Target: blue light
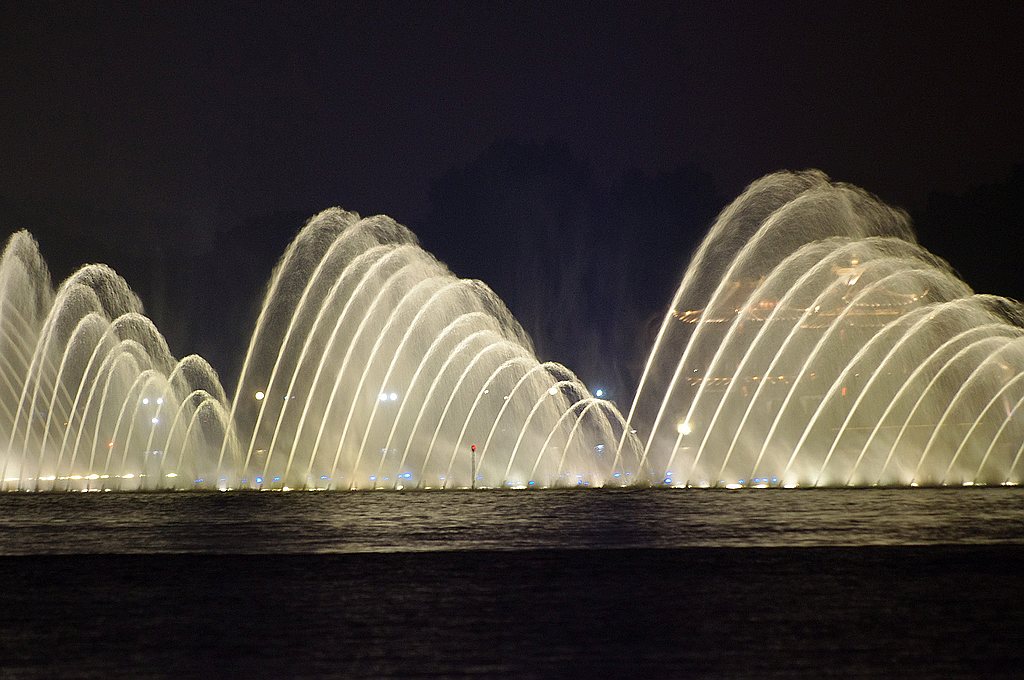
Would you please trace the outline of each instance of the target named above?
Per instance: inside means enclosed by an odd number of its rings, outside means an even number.
[[[672,482],[672,478],[670,477],[666,477],[663,483],[666,484],[671,484]]]
[[[778,478],[774,476],[771,479],[772,483],[776,483],[778,482]]]
[[[197,484],[205,482],[203,478],[198,478],[194,480],[194,483],[198,483]]]
[[[745,480],[741,479],[737,481],[740,484],[744,484],[745,482]]]
[[[619,478],[621,477],[621,473],[617,472],[613,474],[614,479],[615,478]]]
[[[376,481],[377,479],[376,475],[372,475],[368,478],[372,481]]]
[[[322,480],[327,480],[330,478],[326,475],[321,475],[320,478]]]
[[[671,476],[673,474],[672,471],[667,471],[666,474],[667,476]]]
[[[533,486],[537,483],[534,480],[530,480],[528,483],[528,485]]]
[[[279,476],[274,476],[273,479],[274,482],[279,482],[281,479],[281,477]]]
[[[263,482],[263,477],[258,476],[258,477],[255,478],[255,482],[258,484],[262,484]]]
[[[399,476],[406,479],[411,479],[412,475],[410,472],[407,472],[402,474]]]

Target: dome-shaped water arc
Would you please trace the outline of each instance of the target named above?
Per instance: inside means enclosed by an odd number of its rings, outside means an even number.
[[[23,231],[9,238],[0,261],[0,473],[4,489],[61,490],[189,488],[342,489],[651,484],[670,487],[871,486],[1018,484],[1024,467],[1024,387],[1020,305],[1008,299],[972,293],[945,263],[917,245],[906,215],[862,191],[810,171],[777,173],[758,180],[724,210],[694,255],[662,323],[626,419],[611,402],[594,397],[564,365],[538,361],[524,332],[501,301],[481,282],[460,280],[418,246],[415,235],[391,220],[331,209],[311,219],[287,249],[271,278],[233,398],[229,400],[210,365],[195,355],[176,361],[125,282],[105,265],[86,265],[54,290],[33,238]]]
[[[974,294],[946,263],[918,246],[906,215],[856,187],[830,181],[822,172],[779,172],[756,181],[721,214],[694,255],[664,318],[627,417],[631,428],[639,430],[643,445],[643,465],[666,485],[695,487],[1016,485],[1024,474],[1024,347],[1021,305],[1011,299]]]
[[[24,231],[11,236],[0,262],[0,337],[5,361],[0,367],[0,437],[4,489],[50,490],[250,488],[265,489],[332,489],[591,486],[628,483],[638,478],[639,447],[613,403],[594,397],[566,366],[536,360],[530,340],[502,302],[481,281],[459,280],[419,246],[412,232],[383,216],[365,218],[334,208],[313,217],[290,244],[272,275],[233,398],[229,400],[210,365],[195,355],[176,362],[123,279],[103,265],[85,265],[54,291],[35,241]]]

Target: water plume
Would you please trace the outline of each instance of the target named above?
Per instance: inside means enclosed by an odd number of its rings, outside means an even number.
[[[364,217],[334,207],[314,216],[302,227],[272,272],[243,359],[241,375],[230,399],[210,364],[194,354],[177,361],[126,282],[106,265],[85,265],[54,288],[47,268],[28,232],[11,235],[0,257],[0,481],[6,490],[261,489],[369,489],[642,485],[706,487],[910,486],[1019,484],[1024,471],[1024,312],[1015,300],[974,293],[945,262],[917,244],[908,216],[864,191],[814,171],[774,173],[753,183],[721,213],[697,249],[664,316],[626,417],[611,402],[594,396],[567,366],[537,359],[532,341],[502,301],[481,281],[460,279],[420,246],[413,232],[385,216]]]
[[[1017,484],[1022,473],[1017,464],[1024,426],[1014,406],[1020,394],[1024,361],[1017,338],[1022,334],[1020,305],[1013,300],[974,294],[946,263],[917,245],[906,215],[858,188],[830,181],[819,171],[772,174],[752,184],[719,218],[693,257],[662,324],[629,413],[629,423],[643,441],[643,464],[654,479],[677,487]]]

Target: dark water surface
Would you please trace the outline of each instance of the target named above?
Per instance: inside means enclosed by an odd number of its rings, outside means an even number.
[[[1024,489],[937,490],[537,491],[352,493],[0,494],[0,678],[97,677],[323,677],[1024,678]]]

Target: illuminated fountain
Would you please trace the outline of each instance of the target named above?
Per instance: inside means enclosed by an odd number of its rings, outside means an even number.
[[[174,361],[163,338],[141,311],[141,304],[124,281],[105,265],[85,265],[53,291],[47,269],[31,236],[21,231],[10,238],[0,258],[0,464],[3,489],[61,490],[155,488],[190,484],[216,461],[217,447],[226,429],[225,395],[211,367],[197,355]]]
[[[1018,484],[1024,472],[1024,344],[1019,303],[1003,298],[973,294],[945,263],[917,245],[905,215],[853,186],[832,183],[821,172],[777,173],[756,181],[723,212],[693,257],[660,328],[628,417],[643,439],[643,465],[658,483],[676,486],[822,486]]]
[[[495,294],[481,281],[456,279],[441,263],[417,246],[414,234],[385,216],[364,218],[333,208],[313,218],[291,244],[274,273],[248,349],[231,413],[238,442],[240,484],[259,487],[389,488],[424,487],[598,485],[635,479],[639,452],[637,441],[624,430],[622,417],[611,403],[593,396],[565,366],[537,361],[529,338]],[[477,480],[471,480],[475,444]]]
[[[0,260],[0,475],[4,490],[156,489],[160,488],[363,489],[640,485],[722,487],[1019,484],[1024,473],[1024,313],[1013,300],[972,293],[945,263],[917,245],[906,215],[858,189],[810,172],[773,174],[752,184],[718,219],[693,258],[660,328],[627,419],[559,364],[539,362],[523,329],[485,283],[457,278],[419,246],[412,232],[384,216],[366,218],[334,208],[312,218],[294,239],[272,274],[233,398],[229,400],[209,364],[195,355],[176,361],[123,279],[103,265],[85,265],[54,290],[35,243],[25,231],[11,236]]]
[[[11,237],[0,262],[0,455],[4,489],[59,490],[188,488],[331,489],[583,486],[630,483],[638,478],[639,444],[612,403],[594,396],[565,366],[537,361],[529,339],[501,301],[481,282],[458,279],[418,246],[413,234],[387,217],[365,218],[333,208],[311,219],[289,247],[274,272],[246,356],[235,398],[229,401],[210,365],[195,355],[176,362],[124,280],[104,265],[86,265],[54,290],[35,243],[25,231]]]

